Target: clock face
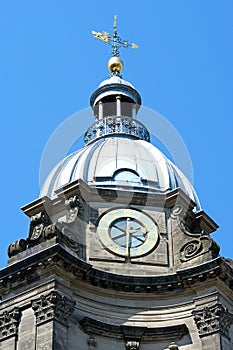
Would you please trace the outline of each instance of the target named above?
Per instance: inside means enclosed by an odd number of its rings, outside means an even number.
[[[98,227],[98,233],[100,240],[106,249],[117,255],[125,257],[136,257],[144,255],[148,253],[155,248],[159,241],[158,228],[154,221],[145,214],[136,210],[130,209],[116,209],[107,213],[100,219]]]

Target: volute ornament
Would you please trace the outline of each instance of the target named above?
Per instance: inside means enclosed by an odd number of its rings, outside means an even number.
[[[82,211],[83,207],[83,202],[81,198],[79,196],[75,195],[65,201],[65,205],[66,207],[69,211],[66,222],[68,223],[72,223],[75,222],[76,218],[77,218],[78,214],[80,215]]]
[[[187,227],[186,223],[189,216],[189,212],[179,204],[172,209],[171,218],[175,221],[177,226],[180,230],[186,237],[185,241],[187,241],[183,245],[180,250],[180,261],[185,262],[204,254],[212,250],[212,257],[214,258],[218,256],[219,252],[219,247],[216,242],[213,241],[209,236],[201,227],[197,227],[191,232]]]

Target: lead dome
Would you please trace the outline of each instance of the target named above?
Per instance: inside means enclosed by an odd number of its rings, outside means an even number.
[[[165,193],[176,188],[181,188],[197,205],[197,210],[201,207],[194,189],[190,182],[184,174],[160,151],[153,145],[146,141],[129,137],[111,137],[107,136],[102,138],[79,150],[73,153],[56,165],[46,180],[41,192],[41,196],[56,197],[56,191],[66,185],[76,180],[81,179],[92,187],[99,188],[107,188],[122,189],[136,191]]]

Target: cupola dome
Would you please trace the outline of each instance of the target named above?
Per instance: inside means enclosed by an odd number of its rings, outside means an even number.
[[[117,48],[113,46],[115,54],[109,61],[108,66],[111,73],[110,78],[101,82],[90,98],[90,104],[94,114],[95,122],[87,130],[84,136],[85,147],[68,156],[55,166],[46,180],[41,191],[41,196],[56,197],[56,192],[69,183],[81,179],[90,186],[95,188],[116,189],[131,191],[152,192],[162,194],[166,193],[177,188],[181,188],[191,200],[197,204],[196,210],[200,209],[200,204],[192,185],[186,177],[166,156],[150,143],[150,135],[148,129],[136,117],[141,104],[141,96],[132,84],[122,79],[120,74],[123,67],[123,62],[117,55]],[[94,32],[94,36],[104,41],[103,34]]]
[[[66,185],[76,180],[81,179],[86,182],[89,186],[97,188],[116,189],[124,189],[127,191],[135,191],[164,193],[180,187],[197,205],[197,210],[201,208],[198,198],[192,185],[185,175],[160,151],[152,144],[144,140],[136,139],[130,136],[105,136],[68,156],[54,167],[44,184],[41,192],[41,196],[56,197],[56,191]]]

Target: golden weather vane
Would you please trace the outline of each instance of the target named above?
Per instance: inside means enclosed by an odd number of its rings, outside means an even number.
[[[138,45],[137,45],[133,43],[129,43],[129,41],[125,40],[123,40],[118,36],[117,31],[117,25],[116,21],[117,17],[115,14],[114,19],[114,23],[113,27],[114,29],[113,36],[109,36],[111,35],[109,33],[104,31],[102,32],[100,32],[92,31],[92,33],[95,38],[104,42],[111,45],[112,49],[112,51],[111,52],[113,57],[118,57],[120,53],[120,49],[121,47],[126,48],[130,48],[128,47],[134,48],[138,48]]]

